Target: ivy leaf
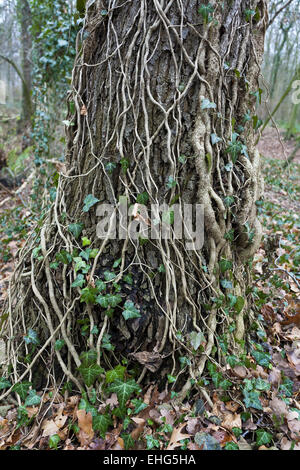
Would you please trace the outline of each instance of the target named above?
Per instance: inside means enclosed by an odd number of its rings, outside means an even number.
[[[69,45],[68,41],[67,41],[63,39],[59,39],[58,42],[58,46],[60,47],[64,47]]]
[[[196,443],[201,449],[202,450],[221,450],[221,446],[218,440],[216,439],[208,433],[204,432],[197,432],[195,435],[194,439]]]
[[[104,439],[109,426],[112,426],[113,424],[111,417],[108,414],[100,415],[99,414],[93,417],[92,426],[94,431],[98,431],[100,432],[100,436]]]
[[[244,306],[245,303],[245,299],[243,297],[239,296],[236,299],[236,301],[234,305],[234,308],[237,314],[239,314],[242,310]]]
[[[201,104],[201,108],[202,110],[209,109],[214,109],[216,108],[216,104],[214,102],[210,102],[208,99],[204,98],[203,100],[202,98]]]
[[[50,436],[49,441],[49,448],[52,449],[52,448],[57,449],[57,446],[61,439],[60,438],[58,434],[53,434],[55,435]]]
[[[84,203],[83,212],[88,212],[92,206],[93,207],[97,202],[100,202],[99,199],[95,198],[92,194],[90,194],[84,199]]]
[[[92,349],[81,353],[80,358],[83,364],[86,366],[90,365],[95,363],[97,359],[97,351]]]
[[[115,382],[118,379],[122,380],[124,377],[124,376],[126,369],[124,366],[118,365],[113,369],[107,372],[106,373],[106,382],[109,383]]]
[[[60,351],[65,344],[65,341],[62,339],[58,339],[55,343],[55,350]]]
[[[104,272],[104,277],[106,281],[113,281],[111,280],[115,279],[116,275],[117,274],[107,271]]]
[[[234,197],[230,196],[226,196],[224,199],[224,202],[227,207],[230,207],[234,202]]]
[[[205,341],[205,338],[202,332],[200,332],[192,331],[190,334],[190,341],[192,346],[194,350],[198,350],[198,349],[203,341]]]
[[[267,382],[261,378],[257,378],[259,379],[256,379],[255,388],[260,391],[265,391],[270,389],[270,383]]]
[[[262,429],[260,430],[256,430],[256,442],[258,446],[264,445],[270,443],[273,437],[272,434],[271,434],[266,431]]]
[[[9,380],[4,377],[1,377],[0,380],[0,390],[7,389],[5,388],[10,388],[12,384],[11,384]]]
[[[56,259],[58,262],[62,262],[64,264],[68,264],[72,261],[72,257],[66,250],[62,250],[58,253],[56,253]]]
[[[227,450],[239,450],[239,445],[232,441],[226,443],[224,449]]]
[[[98,279],[95,283],[95,285],[97,289],[99,292],[103,292],[106,291],[106,285],[103,281]]]
[[[82,289],[81,293],[81,297],[80,301],[82,302],[86,302],[88,304],[95,304],[96,302],[96,296],[98,292],[96,288],[89,287],[85,287],[87,288]]]
[[[104,369],[99,366],[100,365],[93,363],[95,364],[86,365],[88,364],[83,363],[78,369],[80,372],[85,383],[88,387],[92,386],[97,379],[100,375],[100,374],[104,372]]]
[[[31,388],[32,383],[30,382],[22,382],[17,384],[16,384],[13,386],[12,391],[17,393],[23,401],[26,399],[30,386]]]
[[[249,408],[254,408],[259,410],[263,410],[262,405],[259,398],[260,393],[258,391],[252,390],[251,391],[243,390],[244,398],[244,402],[246,407]]]
[[[149,196],[147,192],[143,192],[143,193],[138,194],[136,200],[138,204],[145,205],[147,204],[149,200]]]
[[[91,242],[87,237],[84,237],[80,240],[82,240],[82,245],[83,247],[88,246],[92,243]]]
[[[76,240],[77,239],[78,239],[83,229],[84,225],[81,223],[73,223],[75,224],[71,224],[68,226],[68,230],[72,233]]]
[[[198,10],[199,14],[203,17],[204,23],[206,24],[211,22],[213,18],[211,15],[214,11],[214,10],[213,6],[209,3],[207,5],[203,4],[202,4]]]
[[[176,180],[172,177],[174,176],[169,176],[168,178],[167,187],[170,189],[176,186]]]
[[[226,289],[232,289],[233,287],[233,285],[231,281],[224,279],[223,278],[220,282],[221,286]]]
[[[136,318],[140,318],[141,316],[139,310],[136,309],[133,302],[131,301],[126,301],[126,302],[124,305],[125,309],[122,313],[123,316],[125,320]]]
[[[132,438],[131,434],[123,433],[121,435],[122,440],[123,439],[125,447],[126,450],[130,450],[129,449],[134,447],[135,443],[134,439]]]
[[[41,398],[38,394],[37,396],[36,390],[30,390],[26,399],[24,406],[26,407],[39,405],[41,401]]]
[[[24,340],[26,344],[31,344],[38,345],[39,343],[37,332],[29,328],[27,336],[24,337]]]
[[[227,270],[231,270],[232,268],[232,262],[226,259],[221,259],[219,263],[220,269],[222,273],[226,272]]]
[[[142,401],[144,400],[136,399],[132,399],[131,401],[135,408],[134,409],[133,414],[137,414],[141,412],[143,410],[149,406],[147,404]]]
[[[122,260],[122,258],[120,258],[116,260],[113,264],[113,268],[117,268],[120,264]]]
[[[211,141],[212,145],[214,145],[219,142],[223,140],[221,138],[216,135],[218,134],[212,133],[210,137],[211,137]]]
[[[111,344],[110,339],[111,337],[112,336],[106,333],[105,333],[103,337],[101,345],[102,345],[102,348],[104,348],[110,351],[113,351],[115,348],[115,346]]]
[[[138,384],[132,379],[131,379],[127,381],[123,381],[119,379],[118,379],[112,384],[111,384],[107,391],[110,393],[116,393],[118,398],[118,400],[120,407],[125,407],[126,403],[132,394],[136,392],[140,392],[140,388]]]
[[[257,363],[263,367],[269,367],[270,361],[271,363],[271,358],[270,354],[263,351],[258,351],[252,350],[251,354]]]
[[[78,274],[78,275],[75,280],[71,285],[71,287],[78,287],[82,288],[86,281],[83,274]]]
[[[80,257],[76,257],[74,258],[75,266],[75,272],[79,271],[80,269],[83,273],[87,273],[89,269],[89,265],[87,265],[85,261]]]

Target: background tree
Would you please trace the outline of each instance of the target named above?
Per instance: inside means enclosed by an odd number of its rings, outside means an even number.
[[[223,350],[242,355],[250,345],[249,325],[254,318],[249,265],[261,239],[261,228],[256,216],[256,203],[262,195],[259,155],[254,145],[258,119],[255,109],[262,99],[258,81],[268,20],[265,0],[202,3],[194,0],[183,5],[181,1],[136,0],[120,5],[113,1],[89,1],[83,28],[77,39],[77,53],[69,102],[69,116],[66,124],[68,136],[66,164],[57,183],[56,199],[46,218],[23,249],[12,281],[7,323],[7,352],[16,382],[33,373],[34,384],[45,377],[45,367],[37,368],[43,357],[56,377],[59,370],[79,388],[84,381],[89,388],[101,375],[101,366],[115,364],[124,357],[131,362],[138,381],[158,371],[163,380],[167,371],[172,378],[177,371],[179,353],[186,358],[183,371],[189,371],[189,378],[183,388],[183,395],[191,387],[191,380],[201,376],[208,357],[219,363],[224,362]],[[119,208],[125,199],[131,204],[178,203],[204,204],[205,238],[203,249],[188,251],[181,240],[132,240],[127,236],[124,240],[96,239],[96,201],[112,204]],[[167,215],[171,228],[173,223],[171,210]]]

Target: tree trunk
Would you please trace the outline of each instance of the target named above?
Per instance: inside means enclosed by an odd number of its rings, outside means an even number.
[[[8,356],[14,357],[17,341],[31,329],[37,330],[46,343],[42,352],[38,348],[30,357],[36,364],[51,350],[60,369],[79,387],[83,380],[75,369],[81,365],[80,352],[89,349],[96,350],[98,364],[111,366],[126,356],[139,375],[139,380],[179,373],[178,356],[189,358],[181,376],[190,379],[201,377],[208,356],[212,355],[220,363],[224,362],[220,339],[231,351],[240,352],[246,344],[245,335],[251,316],[251,294],[246,294],[246,287],[251,283],[248,262],[260,244],[261,228],[256,216],[256,202],[262,195],[259,154],[254,145],[255,138],[252,122],[259,93],[258,79],[263,52],[267,15],[265,1],[234,0],[230,2],[203,4],[198,1],[133,0],[119,5],[115,2],[89,2],[82,42],[78,41],[77,58],[73,74],[73,91],[70,99],[66,171],[60,176],[56,200],[35,241],[31,240],[22,251],[12,284],[8,324],[18,339],[8,341]],[[143,239],[130,239],[127,231],[123,239],[97,238],[98,211],[96,203],[89,209],[89,196],[117,208],[118,218],[126,201],[133,206],[132,224],[140,222],[143,215],[141,205],[164,204],[170,207],[176,203],[181,212],[184,204],[204,205],[204,246],[188,249],[184,239]],[[29,369],[19,355],[19,363],[11,359],[16,380]],[[86,237],[98,251],[80,256],[82,237]],[[53,348],[56,339],[64,339],[67,352]],[[251,16],[245,11],[250,8],[257,13]],[[58,269],[51,263],[63,260]],[[91,267],[82,269],[82,259]],[[187,391],[191,383],[188,379],[183,389]]]
[[[31,56],[32,42],[30,30],[31,22],[31,12],[28,0],[18,0],[19,19],[21,27],[22,56],[22,74],[23,78],[22,83],[22,102],[21,125],[22,127],[31,125],[32,109],[32,100],[31,96],[32,86],[32,67]],[[23,145],[26,147],[29,143]]]

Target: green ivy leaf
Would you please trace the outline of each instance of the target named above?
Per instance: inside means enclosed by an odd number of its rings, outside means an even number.
[[[226,443],[224,449],[227,450],[239,450],[239,447],[235,442],[231,441]]]
[[[202,450],[221,450],[221,446],[217,439],[216,439],[208,433],[204,432],[197,432],[195,435],[194,439],[196,443],[201,449]]]
[[[147,192],[143,192],[143,193],[138,194],[136,199],[137,203],[143,205],[147,205],[147,204],[149,200],[149,196]]]
[[[67,251],[63,250],[62,250],[60,252],[55,255],[56,259],[58,262],[62,262],[64,264],[68,264],[72,261],[72,257]]]
[[[259,398],[260,394],[258,391],[253,390],[251,391],[243,390],[244,398],[244,402],[246,407],[249,408],[254,408],[256,409],[261,410],[263,409]]]
[[[147,408],[148,406],[147,404],[142,401],[144,400],[136,399],[132,399],[131,401],[134,406],[134,409],[133,414],[137,414],[141,412],[143,410]]]
[[[258,430],[256,430],[256,442],[258,446],[264,445],[270,443],[273,437],[272,434],[271,434],[266,431],[262,429]]]
[[[116,278],[116,274],[108,271],[106,271],[105,270],[104,275],[105,280],[110,282],[111,281]]]
[[[81,293],[81,297],[80,301],[82,302],[86,302],[88,304],[95,304],[96,302],[96,298],[98,291],[96,288],[89,287],[85,287],[87,288],[82,289]]]
[[[262,351],[258,351],[252,350],[251,354],[257,363],[263,367],[269,367],[271,361],[271,357],[270,354]]]
[[[25,401],[26,398],[30,387],[31,387],[32,383],[30,382],[20,382],[22,383],[15,384],[12,389],[12,391],[17,393],[20,396],[21,400]]]
[[[12,384],[11,384],[9,380],[4,377],[1,377],[0,380],[0,390],[7,389],[5,388],[10,388]]]
[[[71,287],[78,287],[82,288],[83,286],[86,282],[85,278],[83,274],[78,274],[78,275],[75,280],[71,285]]]
[[[214,102],[210,102],[208,99],[204,98],[203,100],[202,98],[201,104],[201,108],[202,110],[209,109],[214,109],[216,108],[216,104]]]
[[[189,336],[190,336],[190,341],[192,346],[195,351],[198,350],[198,349],[203,341],[205,341],[205,338],[202,332],[200,332],[192,331]]]
[[[92,243],[91,242],[87,237],[84,237],[80,240],[82,240],[82,245],[83,247],[88,246]]]
[[[118,378],[115,382],[110,385],[107,389],[108,393],[116,393],[120,407],[125,407],[126,403],[133,393],[137,393],[140,392],[140,388],[138,384],[132,379],[128,380],[129,381],[124,381]]]
[[[30,390],[27,397],[25,402],[24,405],[26,407],[39,405],[41,401],[41,398],[38,394],[37,396],[36,390]]]
[[[92,386],[97,379],[99,378],[100,374],[104,372],[104,369],[99,366],[100,365],[93,363],[95,364],[86,365],[88,364],[83,363],[78,369],[80,372],[85,383],[88,387]]]
[[[222,274],[223,273],[227,271],[227,270],[231,270],[232,268],[232,262],[228,260],[224,259],[221,259],[219,263],[220,269]]]
[[[93,417],[92,426],[94,431],[98,431],[100,432],[100,436],[104,439],[107,431],[109,427],[113,425],[113,422],[109,414],[99,415],[99,414]]]
[[[82,232],[84,225],[81,223],[73,223],[75,224],[71,224],[67,227],[71,234],[72,233],[75,238],[77,240]]]
[[[113,369],[107,372],[106,373],[106,382],[108,383],[112,383],[116,381],[118,379],[123,380],[126,369],[124,366],[118,365]]]
[[[37,332],[29,328],[27,336],[24,337],[24,340],[26,344],[31,344],[38,345],[39,343]]]
[[[92,194],[90,194],[84,199],[84,203],[83,212],[88,212],[91,208],[92,207],[98,202],[100,202],[99,199],[95,198]]]
[[[92,349],[81,353],[80,358],[83,364],[86,366],[96,363],[97,359],[97,351]]]
[[[214,145],[223,140],[221,138],[216,135],[218,134],[212,133],[210,137],[211,137],[211,141],[212,145]]]
[[[223,278],[220,282],[221,286],[226,289],[232,289],[233,287],[233,285],[231,281],[224,279]]]
[[[136,309],[133,302],[129,300],[127,301],[126,301],[124,305],[125,309],[122,313],[123,316],[125,320],[136,318],[140,318],[141,316],[139,310]]]
[[[65,345],[65,341],[62,339],[58,339],[55,343],[55,350],[60,351],[63,347]]]
[[[53,434],[55,435],[50,436],[49,441],[49,448],[52,449],[52,448],[57,449],[57,447],[61,439],[60,438],[58,434]]]

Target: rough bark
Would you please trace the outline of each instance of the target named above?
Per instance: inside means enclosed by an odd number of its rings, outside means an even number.
[[[78,40],[77,56],[73,76],[73,90],[69,100],[75,104],[75,115],[70,114],[65,172],[60,177],[56,200],[40,233],[43,261],[37,261],[32,254],[33,242],[25,247],[13,281],[10,305],[11,325],[19,321],[25,331],[36,315],[50,334],[52,346],[59,335],[67,342],[68,358],[53,350],[60,368],[76,385],[80,382],[74,371],[80,364],[79,352],[85,348],[96,348],[100,365],[125,356],[141,369],[140,382],[146,373],[178,372],[177,358],[180,351],[191,358],[190,378],[200,376],[219,334],[227,332],[231,348],[239,348],[245,335],[245,324],[250,314],[251,298],[246,296],[246,287],[250,280],[247,262],[256,251],[261,235],[261,229],[256,217],[256,202],[262,195],[259,155],[255,148],[252,122],[244,117],[249,114],[254,115],[267,18],[265,2],[240,0],[220,3],[212,1],[213,18],[206,20],[199,12],[201,1],[134,0],[130,2],[89,2],[84,30]],[[82,212],[84,198],[91,193],[102,203],[118,205],[119,197],[125,195],[132,205],[136,203],[138,194],[149,193],[149,203],[203,204],[205,215],[205,237],[203,249],[187,251],[180,240],[150,240],[145,245],[129,240],[98,240],[96,234],[96,205],[86,213]],[[88,276],[90,286],[107,270],[116,272],[123,299],[132,300],[141,317],[125,322],[118,305],[112,316],[107,316],[102,306],[79,303],[80,291],[70,287],[76,276],[70,265],[64,265],[62,272],[51,270],[50,265],[61,248],[71,253],[79,244],[67,230],[68,223],[84,223],[82,235],[90,239],[99,250]],[[229,293],[220,283],[222,279],[232,282],[232,293],[244,299],[244,308],[233,318],[227,317],[223,306],[218,307],[213,299]],[[188,334],[193,331],[203,332],[203,343],[197,354],[193,354]],[[77,318],[89,320],[90,334],[85,341],[78,332]],[[109,333],[115,349],[112,357],[101,348],[104,333]],[[220,272],[221,258],[233,263],[230,272]],[[235,140],[241,144],[235,157],[231,144]],[[133,286],[124,282],[123,275],[132,274]],[[245,10],[250,8],[258,13],[247,20]],[[95,324],[100,332],[95,338],[91,332]],[[115,271],[112,264],[120,257],[121,262]],[[9,342],[8,355],[17,347]],[[215,106],[204,110],[205,100]],[[228,324],[235,324],[235,328],[228,333]],[[219,347],[216,360],[223,360]],[[170,177],[176,184],[167,185]],[[16,378],[18,366],[15,361],[14,367]],[[212,134],[221,138],[216,143]],[[157,269],[164,264],[164,273]],[[126,171],[121,170],[126,159]],[[234,234],[234,242],[227,234]]]

